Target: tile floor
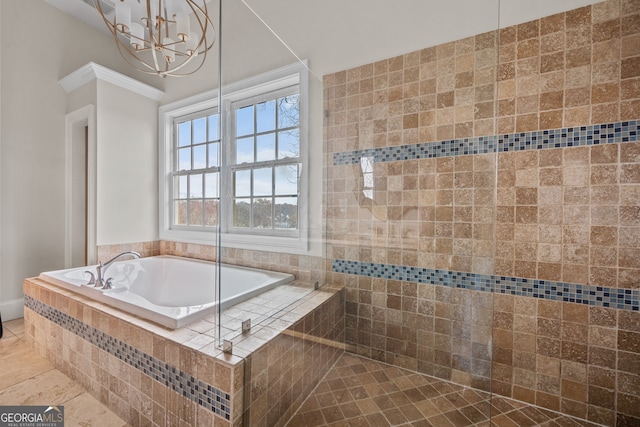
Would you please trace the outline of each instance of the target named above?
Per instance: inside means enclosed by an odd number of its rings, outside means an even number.
[[[65,420],[65,425],[72,426],[89,426],[124,427],[129,425],[112,412],[71,379],[58,370],[48,361],[40,356],[22,339],[23,331],[23,318],[4,322],[4,334],[0,342],[0,401],[0,405],[57,405],[64,406]]]
[[[555,427],[596,425],[501,397],[490,398],[488,394],[351,354],[345,353],[288,423],[288,427],[334,426],[423,426],[446,427],[479,426],[512,427],[538,426]],[[81,387],[32,350],[22,339],[23,325],[22,319],[4,322],[4,336],[0,342],[0,405],[64,405],[66,425],[121,427],[129,426]]]
[[[542,426],[550,427],[571,426],[596,426],[593,424],[502,397],[490,397],[488,393],[477,391],[434,378],[351,354],[345,353],[289,422],[288,427],[335,426],[425,426],[443,427],[480,426],[511,427]]]

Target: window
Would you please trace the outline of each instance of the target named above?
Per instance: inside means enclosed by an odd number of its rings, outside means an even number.
[[[232,184],[232,206],[230,222],[236,232],[248,232],[272,234],[295,235],[298,230],[298,206],[300,162],[300,98],[298,87],[294,86],[277,92],[233,103],[231,107],[233,122],[233,152],[231,156],[230,169]]]
[[[172,181],[172,224],[176,227],[213,227],[218,225],[219,209],[218,187],[220,167],[218,156],[220,142],[219,121],[219,116],[216,109],[209,109],[202,112],[176,118],[173,126],[174,132],[172,152],[173,156]]]
[[[160,138],[163,143],[160,154],[160,239],[210,243],[215,237],[214,231],[220,226],[223,245],[234,247],[248,247],[304,253],[307,248],[307,206],[306,187],[307,152],[306,141],[307,106],[306,69],[301,64],[280,69],[224,88],[220,109],[217,92],[210,92],[160,108]],[[226,125],[221,127],[221,118]]]

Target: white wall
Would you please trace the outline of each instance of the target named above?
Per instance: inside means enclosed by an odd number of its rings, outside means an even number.
[[[157,102],[110,83],[98,80],[96,117],[97,135],[97,246],[127,243],[158,240],[158,230],[157,133]]]
[[[0,151],[0,310],[5,320],[22,315],[22,280],[45,271],[64,267],[64,167],[65,115],[67,111],[67,95],[57,81],[91,60],[130,76],[135,73],[121,60],[108,36],[81,23],[40,0],[0,1],[0,74],[1,108]],[[163,81],[134,76],[161,88]],[[151,159],[155,154],[151,152],[147,154]]]

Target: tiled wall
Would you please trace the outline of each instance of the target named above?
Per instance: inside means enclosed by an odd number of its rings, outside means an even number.
[[[246,384],[244,392],[244,426],[267,427],[283,426],[299,408],[344,351],[344,289],[342,288],[320,306],[303,317],[292,326],[246,357]]]
[[[360,354],[610,425],[640,423],[640,263],[640,142],[636,142],[640,128],[640,4],[631,0],[611,0],[575,10],[325,76],[327,121],[326,214],[330,282],[347,285],[345,340]]]
[[[156,256],[160,255],[161,247],[161,241],[151,241],[149,242],[140,242],[125,244],[103,245],[97,247],[97,255],[98,261],[105,262],[123,252],[128,251],[134,251],[140,253],[142,257]]]

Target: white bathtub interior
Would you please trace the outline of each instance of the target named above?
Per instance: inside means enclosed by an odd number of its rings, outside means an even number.
[[[105,274],[105,278],[113,278],[112,283],[113,289],[103,290],[87,285],[90,275],[85,271],[96,272],[94,266],[44,272],[39,275],[40,279],[65,288],[172,329],[180,328],[194,321],[213,315],[216,309],[215,292],[215,276],[219,270],[221,285],[220,310],[224,310],[234,305],[295,279],[293,275],[225,264],[216,265],[216,263],[171,256],[158,256],[139,259],[120,261],[112,264]]]

